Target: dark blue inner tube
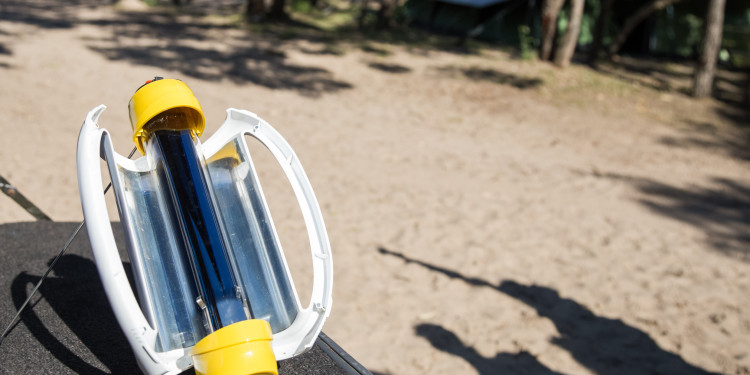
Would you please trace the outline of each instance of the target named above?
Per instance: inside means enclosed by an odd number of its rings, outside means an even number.
[[[225,243],[220,230],[218,215],[213,206],[208,187],[208,183],[194,144],[191,131],[160,130],[153,133],[154,151],[161,155],[155,155],[156,160],[164,160],[164,171],[171,193],[172,199],[199,290],[208,310],[214,330],[250,318],[245,315],[242,301],[238,295],[236,285],[239,285],[233,274]]]

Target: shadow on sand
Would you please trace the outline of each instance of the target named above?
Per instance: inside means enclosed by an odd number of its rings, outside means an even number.
[[[387,73],[398,74],[406,73],[411,72],[411,68],[399,64],[383,63],[373,62],[368,64],[370,68],[382,71]]]
[[[401,259],[405,262],[415,264],[453,279],[458,279],[474,286],[491,288],[520,301],[535,309],[540,316],[550,319],[555,325],[561,337],[553,338],[554,343],[569,352],[576,361],[593,372],[599,374],[627,375],[632,374],[662,374],[705,375],[710,373],[686,362],[679,356],[660,348],[648,334],[626,324],[620,320],[601,317],[596,315],[586,307],[571,299],[561,297],[556,290],[546,287],[534,285],[524,285],[511,280],[504,280],[496,285],[483,279],[466,276],[458,272],[409,257],[401,253],[379,248],[379,253]],[[493,359],[484,358],[477,355],[475,348],[467,347],[452,333],[438,326],[422,323],[415,328],[418,335],[425,337],[438,349],[457,355],[473,365],[480,373],[485,374],[490,364],[505,363],[507,358],[513,359],[508,371],[519,368],[525,371],[517,373],[536,373],[535,368],[541,373],[552,373],[545,367],[535,367],[533,356],[520,353],[515,356],[501,353]]]
[[[714,178],[709,186],[694,186],[683,188],[669,185],[652,179],[614,174],[596,174],[597,177],[623,181],[631,184],[646,196],[638,202],[658,214],[688,224],[704,232],[707,243],[715,250],[726,255],[746,261],[750,261],[750,186],[737,181],[723,178]]]
[[[651,88],[658,91],[674,91],[686,95],[691,95],[694,73],[695,60],[683,58],[657,58],[644,56],[636,58],[624,56],[619,56],[616,61],[605,62],[599,65],[597,70],[625,82],[632,83]],[[715,75],[712,96],[718,100],[734,106],[741,106],[747,81],[750,71],[739,69],[734,69],[719,65]]]
[[[63,2],[41,1],[5,0],[0,8],[0,19],[6,22],[27,24],[46,29],[66,29],[71,28],[75,25],[75,21],[77,17],[76,13],[83,8],[103,5],[110,2],[98,0],[72,0]]]
[[[528,89],[535,88],[542,85],[545,82],[539,78],[528,78],[509,73],[502,72],[498,70],[494,69],[474,67],[465,67],[446,66],[436,69],[441,74],[452,76],[460,75],[473,81],[483,81],[490,82],[502,85],[507,85],[515,87],[519,89]]]
[[[551,370],[538,361],[536,357],[525,351],[517,353],[497,353],[494,357],[488,358],[478,353],[475,348],[465,345],[456,334],[439,325],[431,324],[419,324],[414,328],[417,335],[426,339],[437,349],[462,358],[472,365],[477,372],[481,375],[504,374],[516,374],[555,375],[560,373]]]
[[[233,25],[210,23],[184,13],[162,9],[152,9],[147,12],[134,12],[118,11],[116,17],[83,18],[78,15],[81,9],[111,4],[109,1],[79,0],[68,2],[45,0],[30,2],[11,0],[0,9],[0,18],[12,22],[28,24],[43,28],[71,28],[77,25],[90,25],[98,28],[98,36],[86,38],[86,44],[90,49],[113,61],[126,61],[134,64],[150,66],[163,70],[177,71],[188,76],[204,80],[216,81],[225,79],[238,84],[249,83],[274,89],[295,91],[306,96],[318,96],[322,94],[353,88],[351,84],[334,78],[331,72],[321,67],[297,65],[288,61],[286,54],[281,48],[285,42],[269,37],[260,37]]]
[[[121,13],[117,20],[96,21],[92,22],[107,31],[109,36],[89,42],[89,48],[114,61],[128,61],[135,64],[157,67],[165,70],[178,71],[188,76],[204,80],[215,81],[226,79],[239,84],[249,83],[273,89],[290,90],[308,96],[318,96],[322,94],[353,88],[351,84],[334,78],[332,73],[321,67],[297,65],[287,61],[286,53],[281,47],[282,43],[276,43],[271,40],[255,40],[246,32],[224,25],[214,25],[183,19],[174,15],[150,12],[146,14],[138,13]]]
[[[725,153],[735,158],[750,161],[750,128],[745,129],[745,131],[731,132],[716,126],[709,122],[700,122],[692,120],[687,120],[685,128],[680,136],[664,136],[659,141],[663,144],[670,147],[685,148],[702,149],[708,152],[717,153]],[[741,111],[729,108],[721,109],[721,115],[728,118],[728,120],[746,127],[750,126],[750,117],[744,120],[744,116]]]

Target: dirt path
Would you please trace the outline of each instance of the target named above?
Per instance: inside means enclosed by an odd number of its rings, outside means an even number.
[[[665,374],[746,373],[750,370],[750,163],[744,136],[733,126],[743,119],[732,106],[714,100],[694,101],[675,90],[657,91],[640,75],[621,67],[598,73],[576,65],[562,72],[541,63],[519,61],[497,50],[470,56],[426,48],[370,43],[364,50],[351,43],[332,47],[302,33],[284,38],[269,33],[262,37],[227,25],[224,18],[192,18],[184,14],[124,11],[83,1],[64,7],[41,1],[0,1],[0,172],[55,221],[81,221],[75,166],[77,131],[87,111],[101,103],[109,106],[100,123],[110,131],[120,154],[131,150],[126,101],[143,80],[158,75],[183,79],[195,90],[209,120],[207,135],[217,128],[227,107],[251,109],[277,127],[295,148],[318,194],[334,250],[336,270],[335,306],[325,331],[372,371],[391,374],[538,373],[593,374],[661,373]],[[262,176],[283,241],[302,284],[305,278],[304,235],[297,209],[284,196],[284,183],[269,169]],[[0,224],[32,219],[5,196],[0,196]]]

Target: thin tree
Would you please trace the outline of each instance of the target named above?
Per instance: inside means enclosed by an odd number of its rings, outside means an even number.
[[[266,9],[264,0],[248,0],[246,6],[245,13],[248,20],[256,21],[264,17],[266,12]]]
[[[571,14],[566,31],[562,38],[560,48],[556,51],[554,61],[555,64],[563,68],[569,65],[575,50],[579,35],[585,0],[571,0]]]
[[[710,0],[707,13],[705,33],[694,79],[693,88],[693,96],[698,97],[705,97],[710,95],[715,73],[716,63],[721,42],[724,16],[725,0]]]
[[[370,4],[377,4],[377,10],[374,26],[377,29],[387,29],[396,26],[396,23],[394,19],[394,15],[396,11],[402,4],[398,0],[359,0],[361,7],[357,19],[358,29],[363,30],[369,25],[366,25],[366,20],[370,12]]]
[[[278,19],[283,19],[287,18],[287,14],[285,10],[286,0],[273,0],[269,14],[268,13],[269,18]]]
[[[393,26],[393,15],[395,10],[397,6],[397,2],[394,0],[379,0],[380,7],[377,13],[376,24],[376,28],[382,29],[389,28]]]
[[[610,56],[612,56],[618,53],[620,49],[634,29],[654,12],[663,9],[667,6],[682,1],[680,0],[653,0],[641,7],[629,17],[626,20],[608,51]]]
[[[544,0],[542,7],[541,38],[540,50],[539,54],[540,60],[545,61],[550,60],[555,40],[555,37],[557,29],[557,21],[559,13],[564,3],[564,0]]]

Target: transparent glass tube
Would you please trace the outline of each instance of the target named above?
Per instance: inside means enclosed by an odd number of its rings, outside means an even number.
[[[210,180],[205,171],[205,162],[199,150],[200,145],[198,139],[191,130],[156,130],[147,141],[150,155],[163,170],[172,204],[194,275],[200,297],[197,303],[206,313],[210,330],[215,330],[228,325],[251,318],[235,276],[225,240],[222,233],[220,219],[214,205],[209,186]]]

